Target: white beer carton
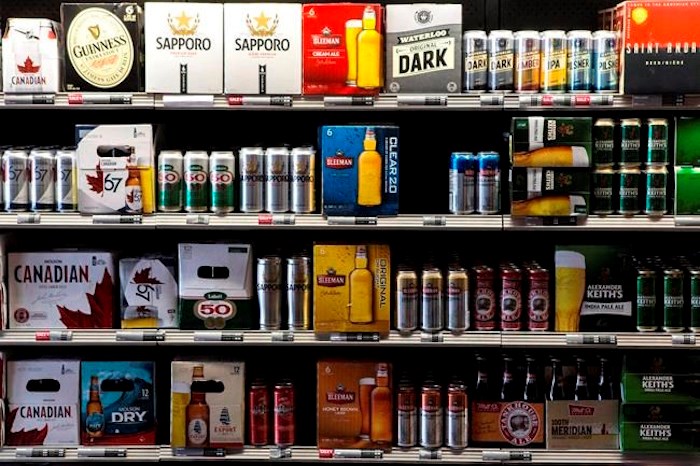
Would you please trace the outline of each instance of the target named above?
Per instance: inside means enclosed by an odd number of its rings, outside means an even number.
[[[145,8],[146,92],[154,93],[187,94],[221,94],[223,90],[223,5],[207,3],[160,3],[146,2]]]
[[[80,411],[79,406],[79,360],[26,360],[24,361],[11,361],[7,362],[8,376],[8,404],[6,441],[8,445],[17,446],[44,445],[49,446],[76,446],[79,442]]]
[[[3,77],[4,91],[8,93],[55,93],[60,91],[61,85],[62,53],[60,53],[61,29],[59,24],[48,19],[24,18],[8,18],[2,44]]]
[[[178,328],[178,293],[177,282],[175,278],[175,259],[170,257],[145,257],[143,258],[125,258],[120,260],[119,265],[122,301],[122,309],[121,324],[122,328]]]
[[[225,94],[278,94],[293,95],[301,93],[302,64],[302,27],[301,4],[259,3],[227,3],[224,7],[224,50]]]
[[[107,252],[73,252],[50,252],[8,253],[9,327],[17,329],[36,328],[112,328],[114,307],[117,295],[114,283],[114,256]]]

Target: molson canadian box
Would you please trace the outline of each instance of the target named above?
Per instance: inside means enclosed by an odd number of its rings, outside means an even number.
[[[244,362],[207,362],[173,361],[171,367],[171,406],[170,443],[172,447],[243,449],[244,438],[245,400]]]
[[[336,332],[355,332],[388,334],[390,326],[391,288],[390,283],[391,277],[390,250],[388,245],[343,245],[315,244],[314,249],[314,328],[316,333],[325,334]]]
[[[452,93],[459,92],[461,88],[462,64],[462,4],[440,4],[418,3],[419,4],[386,5],[386,88],[388,92],[396,93],[403,92]]]
[[[303,93],[327,95],[336,94],[372,95],[378,93],[383,85],[384,72],[383,63],[383,7],[378,3],[311,3],[303,5]]]
[[[700,451],[700,404],[674,404],[648,403],[646,404],[623,404],[621,411],[621,447],[623,451],[653,451],[696,452]]]
[[[8,386],[7,400],[8,406],[6,444],[13,446],[76,446],[79,442],[80,413],[79,408],[79,380],[80,362],[76,360],[25,360],[7,362]]]
[[[61,20],[65,33],[65,86],[67,91],[139,91],[142,87],[142,57],[143,11],[137,3],[122,2],[124,3],[97,3],[93,4],[67,3],[61,4]]]
[[[139,258],[124,258],[119,261],[119,267],[121,291],[121,328],[178,328],[178,288],[175,276],[176,260],[172,257],[162,257],[154,256]]]
[[[155,367],[154,362],[117,362],[111,361],[85,362],[81,362],[81,444],[86,445],[154,445],[156,438],[155,389],[154,385]]]
[[[223,90],[223,62],[224,54],[223,31],[223,5],[210,3],[165,3],[145,2],[145,48],[147,59],[145,69],[146,92],[157,93],[190,94],[220,94]]]
[[[633,357],[625,357],[622,378],[622,398],[627,403],[663,403],[700,404],[700,392],[698,388],[700,384],[700,357],[696,355],[685,355],[681,356],[661,353],[649,356],[639,355]]]
[[[82,251],[56,252],[9,253],[8,260],[9,328],[70,328],[74,329],[113,328],[113,317],[117,296],[115,284],[114,256],[107,252],[86,252]]]
[[[7,18],[2,44],[3,78],[3,90],[8,93],[55,93],[61,91],[61,83],[62,55],[60,51],[61,43],[61,29],[59,23],[46,19],[22,18]]]
[[[224,92],[228,94],[281,94],[292,95],[301,93],[302,59],[301,4],[263,3],[226,3],[224,7],[224,75]]]
[[[472,401],[471,406],[471,421],[470,425],[471,441],[477,443],[518,447],[544,445],[545,429],[544,403],[530,403],[523,401],[504,402]]]

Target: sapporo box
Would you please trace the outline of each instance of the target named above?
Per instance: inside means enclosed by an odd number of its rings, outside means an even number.
[[[55,93],[61,91],[61,71],[62,67],[61,42],[61,29],[59,23],[46,19],[24,18],[9,18],[6,22],[5,30],[2,40],[3,82],[4,92],[15,93]]]
[[[121,328],[177,328],[179,323],[177,310],[178,302],[178,290],[175,272],[176,262],[175,257],[157,256],[148,256],[137,258],[124,258],[119,261],[119,267],[121,291]]]

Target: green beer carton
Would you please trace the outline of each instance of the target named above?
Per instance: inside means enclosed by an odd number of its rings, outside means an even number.
[[[649,356],[637,355],[625,357],[622,376],[622,399],[628,403],[684,403],[700,405],[700,355],[691,355],[680,357],[674,354],[662,353]]]
[[[586,168],[536,168],[514,167],[511,172],[511,186],[513,192],[524,191],[532,193],[589,193],[590,189],[590,169]]]
[[[675,185],[676,189],[675,200],[675,209],[676,215],[700,215],[700,167],[682,166],[684,167],[675,167]]]
[[[676,139],[676,155],[675,166],[700,166],[700,118],[680,118],[677,120]]]
[[[589,146],[592,141],[592,119],[588,117],[549,117],[534,116],[530,117],[517,117],[512,119],[513,152],[530,151],[544,147],[561,146],[574,146],[586,142]]]
[[[621,447],[623,451],[675,451],[679,452],[700,451],[700,405],[650,404],[623,404],[621,411]]]

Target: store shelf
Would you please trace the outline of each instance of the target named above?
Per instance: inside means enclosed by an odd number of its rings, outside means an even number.
[[[156,216],[129,215],[83,215],[76,213],[47,212],[43,213],[35,212],[23,212],[21,213],[0,213],[0,228],[72,228],[81,229],[85,228],[98,229],[113,229],[118,228],[141,229],[154,229],[156,225]]]
[[[509,215],[504,215],[504,230],[563,230],[580,231],[584,230],[599,231],[615,231],[619,230],[636,231],[659,230],[671,230],[676,228],[673,216],[669,215],[661,217],[650,217],[643,215],[628,217],[620,215],[600,216],[590,216],[586,219],[581,219],[577,224],[569,224],[569,218],[563,220],[538,218],[528,219],[514,218]]]
[[[524,348],[543,347],[564,347],[568,348],[585,347],[610,347],[646,349],[655,348],[667,348],[690,349],[699,347],[700,338],[693,334],[686,333],[682,334],[670,334],[661,332],[647,333],[632,332],[628,333],[600,333],[596,332],[580,333],[534,332],[501,332],[501,343],[503,347],[520,347]]]
[[[155,346],[158,340],[162,340],[164,336],[163,331],[151,330],[115,330],[111,329],[89,330],[10,330],[0,331],[0,347],[13,346],[30,346],[57,345],[64,346],[68,345],[83,346],[109,346],[120,345],[131,346],[138,345]]]
[[[4,447],[0,449],[0,463],[16,463],[37,462],[41,463],[54,462],[84,462],[88,463],[99,462],[158,462],[160,458],[160,448],[156,446],[144,447],[73,447],[69,448],[53,447]]]
[[[145,109],[154,108],[154,95],[144,93],[94,93],[62,92],[55,94],[0,94],[0,107],[22,109],[78,109],[91,110],[100,109],[104,110],[115,109],[136,108]]]

